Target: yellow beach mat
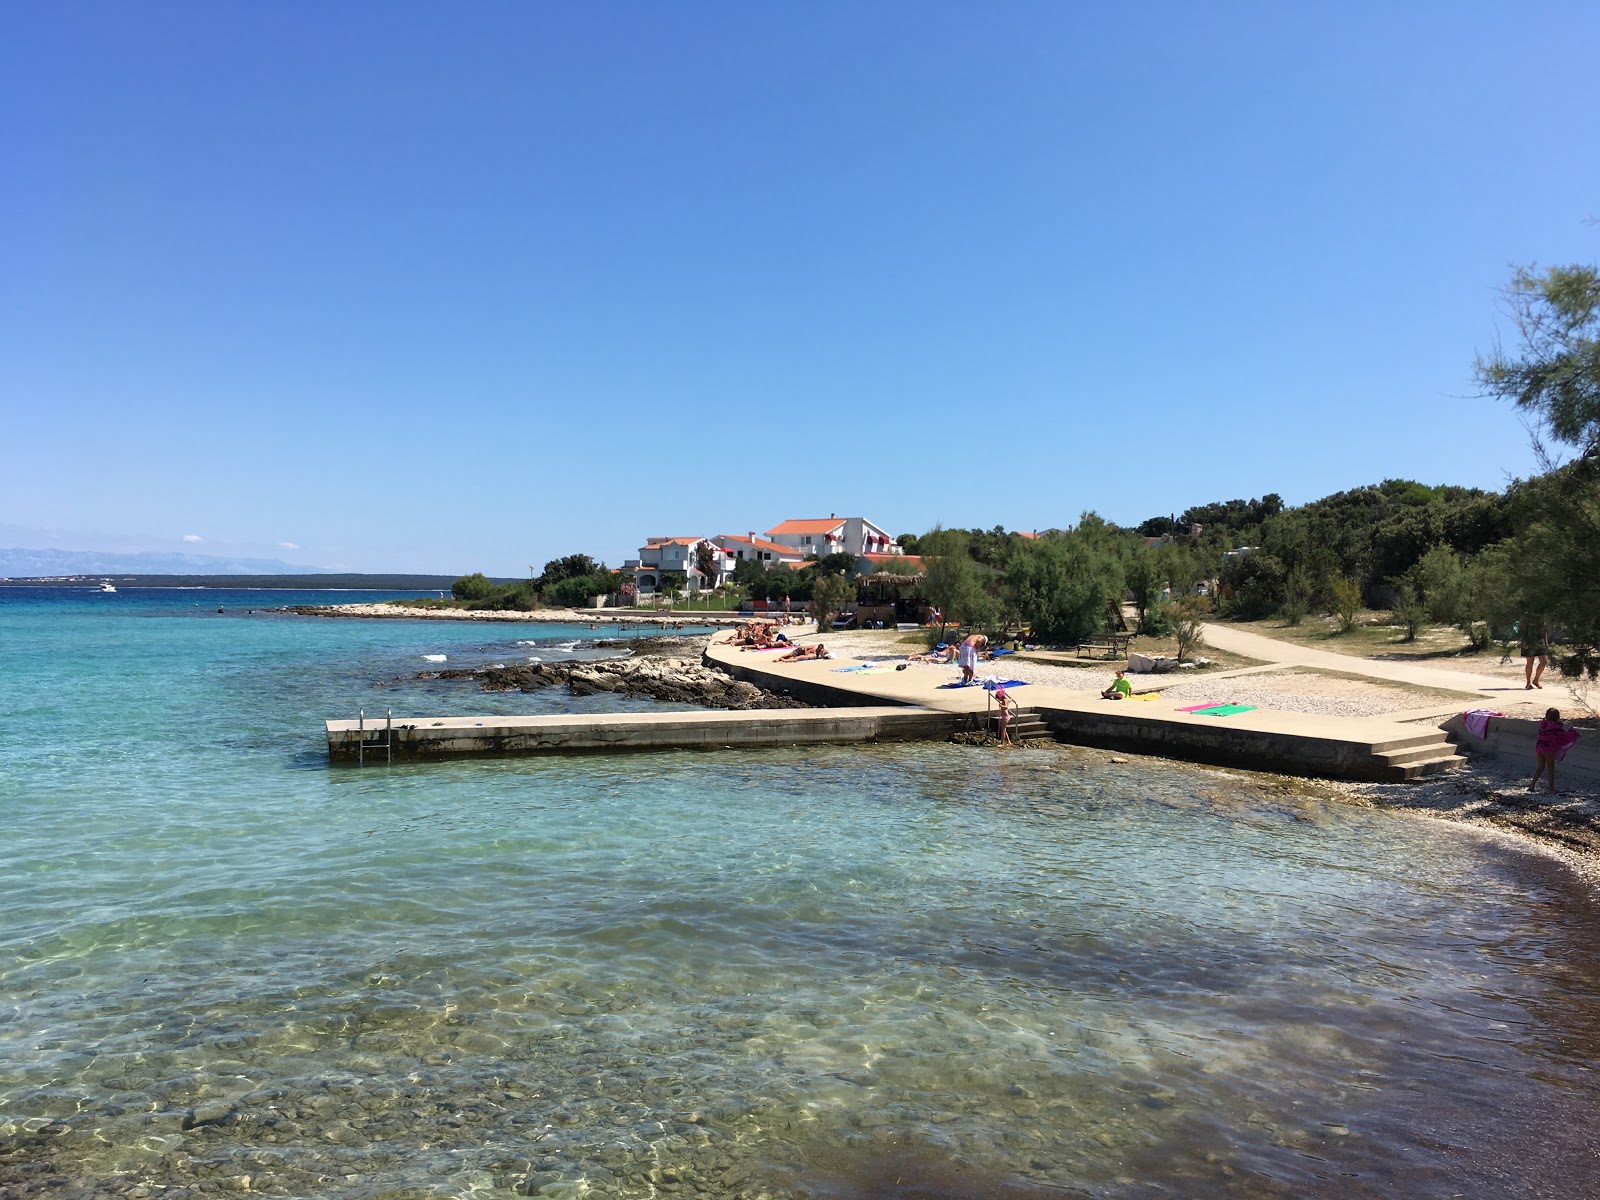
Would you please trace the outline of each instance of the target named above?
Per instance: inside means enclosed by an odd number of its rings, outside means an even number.
[[[1160,693],[1155,691],[1140,693],[1131,693],[1128,698],[1133,700],[1144,701],[1152,701],[1160,698]]]

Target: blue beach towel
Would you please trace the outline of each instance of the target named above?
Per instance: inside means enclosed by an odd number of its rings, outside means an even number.
[[[991,691],[1001,687],[1008,688],[1027,686],[1027,681],[1016,680],[996,681],[981,681],[976,680],[969,682],[959,681],[938,685],[938,687],[945,689],[979,686]]]

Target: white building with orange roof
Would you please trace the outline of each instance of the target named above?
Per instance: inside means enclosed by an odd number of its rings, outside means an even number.
[[[745,536],[724,534],[711,538],[712,542],[733,556],[735,562],[743,560],[760,562],[768,568],[786,564],[798,564],[804,561],[805,555],[791,547],[759,537],[753,530]]]
[[[662,589],[664,579],[682,576],[689,591],[709,590],[729,581],[736,561],[732,554],[712,539],[690,536],[670,537],[647,537],[637,559],[624,561],[622,570],[633,572],[635,587],[640,595],[651,595]],[[703,568],[701,546],[707,547],[710,553],[709,574]]]
[[[798,551],[804,557],[821,556],[842,552],[859,557],[871,554],[900,554],[902,550],[884,530],[862,517],[840,518],[832,514],[827,519],[790,519],[767,531],[767,537],[770,541]]]

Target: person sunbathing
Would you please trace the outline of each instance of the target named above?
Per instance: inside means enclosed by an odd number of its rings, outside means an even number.
[[[750,622],[741,626],[732,640],[732,644],[745,648],[765,648],[774,644],[775,625],[769,622],[765,623]]]
[[[824,659],[831,657],[821,642],[811,647],[798,646],[786,654],[773,661],[780,662]]]
[[[954,646],[942,643],[932,651],[907,656],[906,662],[938,664],[948,664],[955,661],[957,652]]]

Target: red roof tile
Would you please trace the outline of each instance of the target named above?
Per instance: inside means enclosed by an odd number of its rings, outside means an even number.
[[[734,541],[766,551],[787,556],[798,556],[801,552],[793,547],[786,546],[759,538],[753,538],[745,535],[717,535],[722,539]]]
[[[767,531],[769,537],[780,534],[826,534],[842,527],[845,523],[844,519],[831,518],[827,519],[803,519],[787,520]]]

